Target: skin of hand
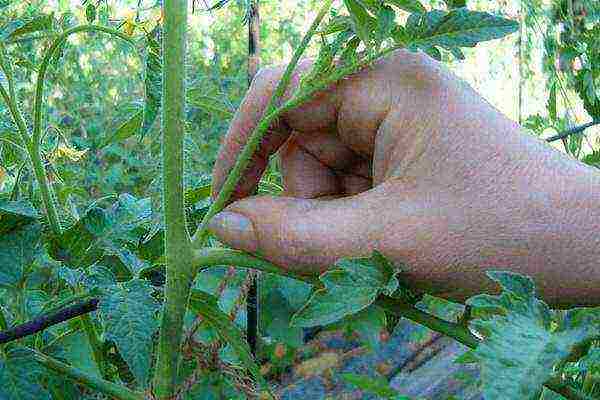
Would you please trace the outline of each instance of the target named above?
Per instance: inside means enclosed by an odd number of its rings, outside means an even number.
[[[317,94],[313,100],[283,115],[266,135],[234,193],[231,204],[213,218],[208,229],[222,241],[235,248],[258,254],[285,269],[312,276],[324,271],[339,258],[368,256],[375,248],[404,269],[402,277],[415,290],[460,302],[477,293],[497,293],[497,286],[485,276],[485,270],[508,270],[532,276],[543,299],[553,306],[600,305],[600,173],[546,145],[539,139],[528,135],[441,64],[420,53],[400,50]],[[214,170],[214,193],[218,193],[243,146],[259,120],[281,76],[283,68],[263,69],[256,77],[225,135]],[[283,196],[252,196],[271,155],[279,151],[285,191]],[[302,74],[310,68],[311,60],[301,61],[284,98],[290,97]]]

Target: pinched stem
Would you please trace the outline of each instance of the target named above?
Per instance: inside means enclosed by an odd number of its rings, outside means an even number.
[[[331,7],[333,0],[326,0],[313,21],[309,29],[296,49],[273,94],[263,114],[263,118],[257,127],[253,131],[219,193],[207,212],[192,239],[193,246],[198,248],[203,246],[207,235],[207,227],[212,217],[222,210],[229,199],[242,175],[244,170],[248,167],[251,158],[258,148],[261,140],[273,122],[282,113],[276,111],[278,101],[283,95],[292,77],[294,71],[312,38],[315,34],[321,22]]]

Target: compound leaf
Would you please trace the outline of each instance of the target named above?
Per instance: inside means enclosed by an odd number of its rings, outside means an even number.
[[[580,309],[569,312],[568,316],[557,324],[553,313],[545,303],[535,297],[535,287],[531,279],[518,274],[506,272],[489,272],[488,276],[502,286],[502,292],[499,296],[479,295],[466,301],[481,317],[471,322],[474,328],[485,335],[485,339],[471,354],[480,364],[483,394],[486,399],[537,399],[544,383],[551,377],[555,365],[567,359],[573,350],[580,344],[598,334],[598,312],[594,309]]]

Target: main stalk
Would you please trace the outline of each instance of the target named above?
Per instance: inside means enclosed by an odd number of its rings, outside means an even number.
[[[158,355],[154,380],[154,394],[157,399],[171,399],[176,392],[176,388],[184,317],[193,276],[191,263],[192,257],[189,237],[186,226],[184,207],[183,162],[183,147],[185,116],[185,65],[187,14],[187,0],[165,0],[163,4],[164,22],[163,53],[163,96],[162,119],[163,143],[162,151],[163,167],[163,201],[165,217],[165,238],[166,272],[165,301],[163,309],[158,347]]]

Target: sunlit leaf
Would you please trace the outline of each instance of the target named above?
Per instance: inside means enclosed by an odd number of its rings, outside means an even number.
[[[459,8],[446,13],[436,10],[414,17],[415,21],[410,24],[411,28],[410,32],[418,45],[439,46],[446,48],[459,47],[472,47],[481,42],[500,38],[516,31],[519,25],[516,21],[493,15],[485,12],[471,11],[465,8]]]
[[[373,33],[377,24],[376,19],[367,12],[362,3],[357,0],[344,0],[344,3],[349,11],[353,29],[356,34],[366,46],[370,45]]]
[[[101,148],[113,143],[116,143],[124,140],[134,135],[138,132],[142,125],[144,114],[144,110],[140,110],[134,114],[126,121],[116,129],[114,133],[106,138],[100,146]]]
[[[573,349],[581,343],[598,334],[599,313],[597,309],[585,309],[571,310],[569,316],[557,324],[554,314],[545,303],[535,297],[535,288],[531,279],[518,274],[503,272],[489,272],[488,276],[502,286],[502,292],[499,296],[485,295],[478,295],[466,301],[481,318],[472,321],[472,326],[486,337],[471,355],[479,362],[484,398],[489,399],[537,399],[544,383],[552,376],[554,366],[568,357]]]

